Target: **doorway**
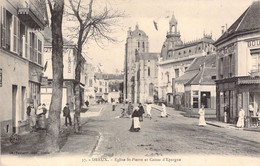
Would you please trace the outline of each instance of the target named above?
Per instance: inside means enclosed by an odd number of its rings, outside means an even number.
[[[202,103],[205,107],[206,108],[211,108],[211,101],[210,92],[201,92],[201,105]]]
[[[11,132],[16,133],[16,110],[17,96],[17,85],[12,85],[12,121],[13,131]]]

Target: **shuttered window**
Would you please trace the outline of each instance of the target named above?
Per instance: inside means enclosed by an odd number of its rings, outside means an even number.
[[[24,55],[27,59],[28,55],[28,29],[26,25],[25,27],[25,39],[24,50],[24,54],[26,55]]]
[[[38,40],[38,64],[42,65],[42,41],[40,40]]]
[[[6,48],[6,10],[3,6],[2,9],[1,14],[2,12],[1,17],[2,15],[1,22],[1,28],[2,26],[1,33],[1,46],[5,48]]]
[[[30,41],[29,42],[30,56],[30,60],[33,61],[34,53],[34,52],[33,49],[34,51],[33,46],[33,41],[34,37],[32,36],[34,35],[31,31],[29,34]]]
[[[15,16],[13,14],[12,19],[12,27],[11,42],[11,50],[14,52],[19,54],[20,49],[18,48],[20,48],[19,43],[20,23],[19,19]]]

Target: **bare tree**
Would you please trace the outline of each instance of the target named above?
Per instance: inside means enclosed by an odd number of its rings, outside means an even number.
[[[53,73],[52,90],[53,88],[52,94],[49,113],[47,132],[47,151],[51,152],[55,152],[59,151],[59,147],[60,127],[60,114],[62,107],[62,98],[63,76],[63,42],[62,29],[62,25],[64,6],[64,0],[48,0],[51,16],[51,20],[52,42],[52,65]]]
[[[79,133],[79,127],[78,123],[80,116],[81,105],[80,96],[80,81],[82,65],[82,51],[84,44],[86,44],[88,40],[94,40],[99,46],[99,42],[104,39],[113,42],[117,41],[108,35],[112,33],[112,26],[118,21],[116,20],[124,15],[118,11],[108,9],[107,6],[94,11],[93,6],[94,0],[90,0],[90,2],[85,6],[81,0],[69,0],[69,7],[72,12],[68,12],[67,14],[73,17],[72,21],[79,23],[77,27],[71,27],[71,31],[75,31],[78,33],[70,35],[73,37],[77,37],[77,45],[78,49],[77,54],[77,62],[75,72],[75,78],[76,82],[74,86],[75,92],[75,110],[74,115],[75,131]]]

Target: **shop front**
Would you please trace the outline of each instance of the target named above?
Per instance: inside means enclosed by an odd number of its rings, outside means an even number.
[[[246,118],[245,119],[245,126],[247,127],[258,126],[258,118],[257,113],[260,108],[260,77],[256,76],[256,77],[245,76],[243,77],[238,77],[221,80],[216,81],[217,85],[217,119],[224,122],[228,123],[232,123],[237,124],[238,114],[240,108],[244,109]]]

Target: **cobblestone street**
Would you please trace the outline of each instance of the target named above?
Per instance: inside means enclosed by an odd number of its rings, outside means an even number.
[[[205,127],[199,127],[197,124],[199,119],[183,117],[179,111],[175,111],[171,108],[168,108],[168,112],[171,116],[167,118],[160,118],[159,110],[153,109],[152,112],[153,119],[144,118],[144,122],[141,123],[141,132],[128,132],[132,121],[128,118],[118,118],[120,111],[120,106],[117,107],[115,112],[111,111],[112,107],[111,105],[105,105],[99,116],[90,118],[86,126],[87,129],[99,132],[101,135],[98,146],[93,156],[105,157],[132,156],[158,156],[184,154],[200,154],[223,155],[259,156],[260,152],[260,144],[259,140],[260,136],[260,132],[254,132],[216,127],[208,125]]]

